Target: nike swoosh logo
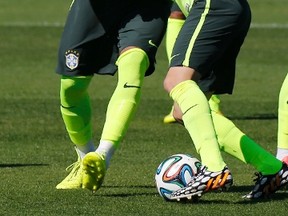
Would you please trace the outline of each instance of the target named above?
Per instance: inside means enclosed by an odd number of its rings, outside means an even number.
[[[124,85],[124,88],[142,88],[140,86],[132,85],[131,85],[126,82]]]
[[[75,106],[70,106],[72,107],[65,106],[61,104],[61,107],[67,109],[71,109],[77,107]]]
[[[199,105],[197,104],[195,104],[192,106],[187,110],[185,111],[187,112],[183,113],[183,115],[187,113],[188,111],[197,106]]]
[[[170,60],[171,60],[176,57],[180,55],[180,53],[179,53],[177,54],[176,54],[172,56],[171,56]]]
[[[149,40],[148,42],[150,45],[155,47],[158,48],[152,41],[153,40]]]

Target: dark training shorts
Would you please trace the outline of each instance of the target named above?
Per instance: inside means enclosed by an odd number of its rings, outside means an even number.
[[[249,29],[251,18],[250,8],[246,0],[197,0],[192,7],[180,32],[175,44],[172,55],[170,66],[186,66],[194,69],[201,74],[201,79],[198,84],[203,92],[214,92],[215,94],[232,93],[234,85],[236,60],[237,56]]]
[[[68,76],[84,76],[96,74],[105,74],[114,75],[117,70],[115,63],[121,51],[128,46],[135,46],[144,50],[147,54],[150,61],[150,65],[146,73],[146,76],[150,75],[155,70],[155,56],[158,48],[165,33],[171,4],[169,0],[160,0],[155,3],[147,1],[116,0],[108,1],[80,0],[75,0],[70,9],[61,39],[58,54],[58,63],[56,71],[57,73]]]

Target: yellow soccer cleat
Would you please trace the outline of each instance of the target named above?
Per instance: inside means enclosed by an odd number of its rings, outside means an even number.
[[[79,156],[77,161],[66,168],[66,171],[70,172],[66,178],[56,186],[56,189],[81,189],[82,187],[82,166],[81,161]]]
[[[175,118],[173,116],[173,105],[170,112],[170,113],[165,116],[163,120],[164,123],[167,124],[172,123],[176,123],[177,122]]]
[[[102,155],[99,154],[95,152],[90,152],[84,157],[82,163],[83,167],[83,171],[82,188],[85,188],[91,190],[92,192],[96,192],[101,186],[103,182],[106,172],[106,167],[105,160]]]

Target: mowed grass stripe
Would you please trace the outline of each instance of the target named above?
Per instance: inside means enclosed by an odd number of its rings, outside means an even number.
[[[64,25],[64,23],[58,22],[49,22],[44,21],[42,22],[6,22],[0,23],[0,26],[5,27],[63,27]],[[251,28],[256,29],[288,29],[288,23],[251,23]]]

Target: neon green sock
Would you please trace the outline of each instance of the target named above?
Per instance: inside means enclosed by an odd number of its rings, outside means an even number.
[[[287,75],[283,83],[279,94],[278,111],[278,129],[277,146],[278,148],[287,149],[288,151],[288,75]]]
[[[87,90],[92,77],[83,77],[85,76],[77,77],[67,77],[63,76],[61,79],[60,97],[61,103],[61,113],[67,130],[71,140],[74,144],[79,145],[83,145],[87,143],[92,138],[91,119],[91,107],[89,97]]]
[[[222,150],[237,158],[246,163],[250,164],[256,168],[260,172],[265,175],[274,174],[279,171],[282,165],[281,161],[278,160],[271,154],[256,143],[241,131],[233,124],[234,123],[222,115],[212,111],[212,115],[214,124],[218,139],[220,145]]]
[[[166,51],[169,62],[171,57],[171,56],[174,45],[174,44],[179,33],[185,21],[186,20],[172,18],[168,18],[168,20],[166,32]]]
[[[223,169],[226,164],[225,163],[222,158],[220,150],[216,136],[208,102],[205,96],[198,86],[193,80],[188,80],[181,83],[174,87],[170,93],[170,95],[173,99],[179,106],[183,114],[183,120],[185,127],[188,131],[193,141],[197,151],[200,155],[203,164],[207,166],[209,171],[219,171]]]
[[[209,101],[209,105],[211,110],[220,113],[218,114],[222,114],[220,107],[220,103],[221,101],[218,95],[212,95]]]
[[[144,77],[146,71],[149,65],[149,60],[147,54],[142,50],[138,48],[134,48],[125,52],[121,55],[117,61],[118,67],[118,81],[117,86],[110,100],[107,110],[106,117],[106,121],[102,133],[101,140],[106,140],[110,141],[115,144],[115,148],[121,140],[125,134],[131,120],[138,104],[140,100],[141,90]]]

